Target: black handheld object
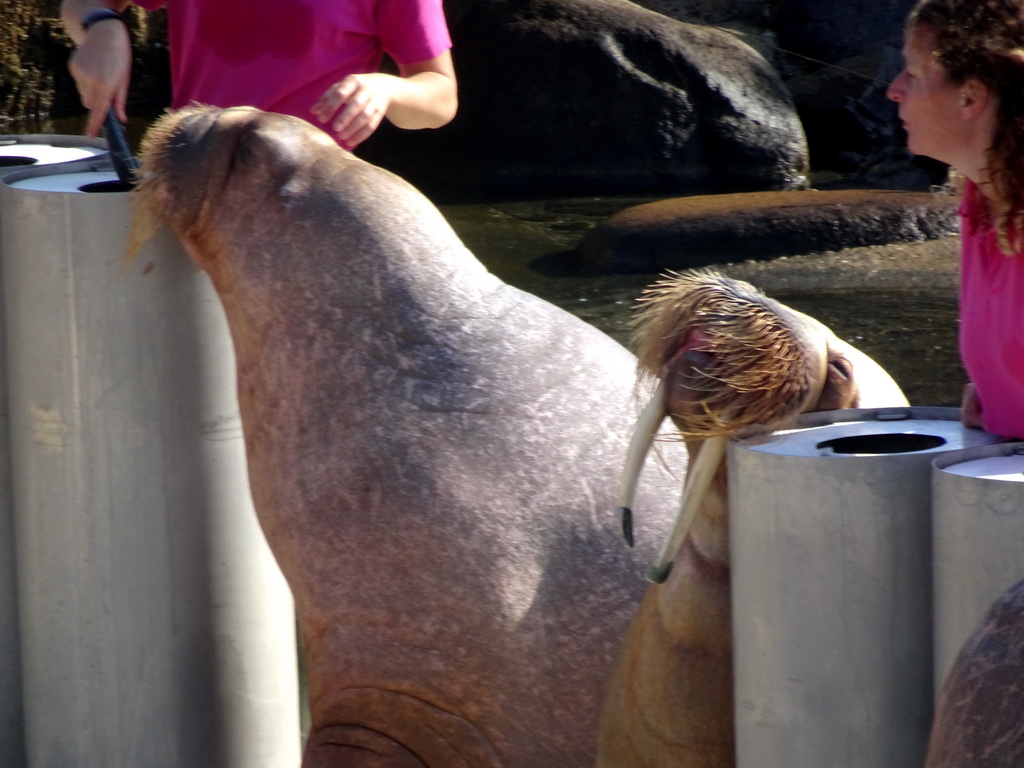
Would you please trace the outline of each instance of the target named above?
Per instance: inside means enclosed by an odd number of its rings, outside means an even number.
[[[104,122],[104,131],[110,152],[115,171],[121,183],[127,187],[134,187],[136,180],[136,171],[139,165],[137,160],[133,157],[124,130],[113,109],[110,109]]]

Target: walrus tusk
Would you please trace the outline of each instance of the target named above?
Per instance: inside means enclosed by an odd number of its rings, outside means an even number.
[[[648,572],[647,580],[656,584],[664,583],[669,574],[674,560],[694,519],[707,491],[725,456],[728,437],[722,436],[714,436],[705,439],[693,464],[688,471],[679,513],[670,534],[655,563]]]
[[[639,478],[644,461],[659,427],[666,416],[664,401],[664,384],[659,382],[648,404],[642,413],[637,423],[630,443],[621,477],[617,508],[621,519],[623,537],[631,548],[634,544],[632,517],[632,506]]]

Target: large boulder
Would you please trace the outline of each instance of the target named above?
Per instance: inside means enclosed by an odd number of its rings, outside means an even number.
[[[838,250],[846,248],[933,239],[957,233],[959,226],[956,198],[944,194],[866,190],[812,191],[808,190],[683,197],[630,207],[604,220],[584,235],[577,248],[579,257],[590,266],[613,272],[652,273],[747,260]]]
[[[885,97],[887,85],[902,67],[901,49],[905,20],[915,0],[637,0],[639,5],[683,21],[727,27],[759,51],[776,67],[790,92],[807,138],[810,156],[820,185],[832,174],[839,174],[833,184],[850,187],[925,190],[946,180],[946,166],[909,155],[895,105]]]
[[[843,175],[845,184],[896,189],[924,190],[945,180],[947,167],[929,159],[913,157],[906,149],[906,138],[897,115],[897,106],[886,97],[887,86],[903,66],[901,51],[906,18],[915,0],[774,0],[769,25],[778,42],[778,55],[773,58],[791,93],[808,140],[812,163],[817,170],[829,169]]]
[[[754,49],[722,30],[681,23],[623,0],[450,0],[446,5],[460,90],[460,113],[450,125],[438,131],[404,132],[385,126],[359,150],[362,156],[427,186],[433,181],[497,193],[559,193],[719,191],[800,187],[804,184],[808,156],[803,131],[788,93],[774,69]]]

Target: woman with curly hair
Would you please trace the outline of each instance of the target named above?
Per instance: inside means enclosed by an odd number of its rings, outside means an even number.
[[[948,163],[962,182],[962,233],[960,354],[969,377],[961,409],[963,423],[1009,438],[1024,439],[1024,0],[920,0],[909,14],[904,48],[905,68],[890,85],[887,96],[898,104],[910,151]]]

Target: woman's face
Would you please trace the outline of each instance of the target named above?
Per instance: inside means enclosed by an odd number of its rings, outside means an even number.
[[[903,50],[905,67],[889,86],[887,96],[899,104],[899,116],[908,135],[908,149],[915,154],[927,156],[955,166],[959,150],[963,147],[963,136],[959,136],[958,110],[962,103],[961,88],[951,83],[944,68],[933,56],[935,33],[926,28],[918,27],[908,34]]]

